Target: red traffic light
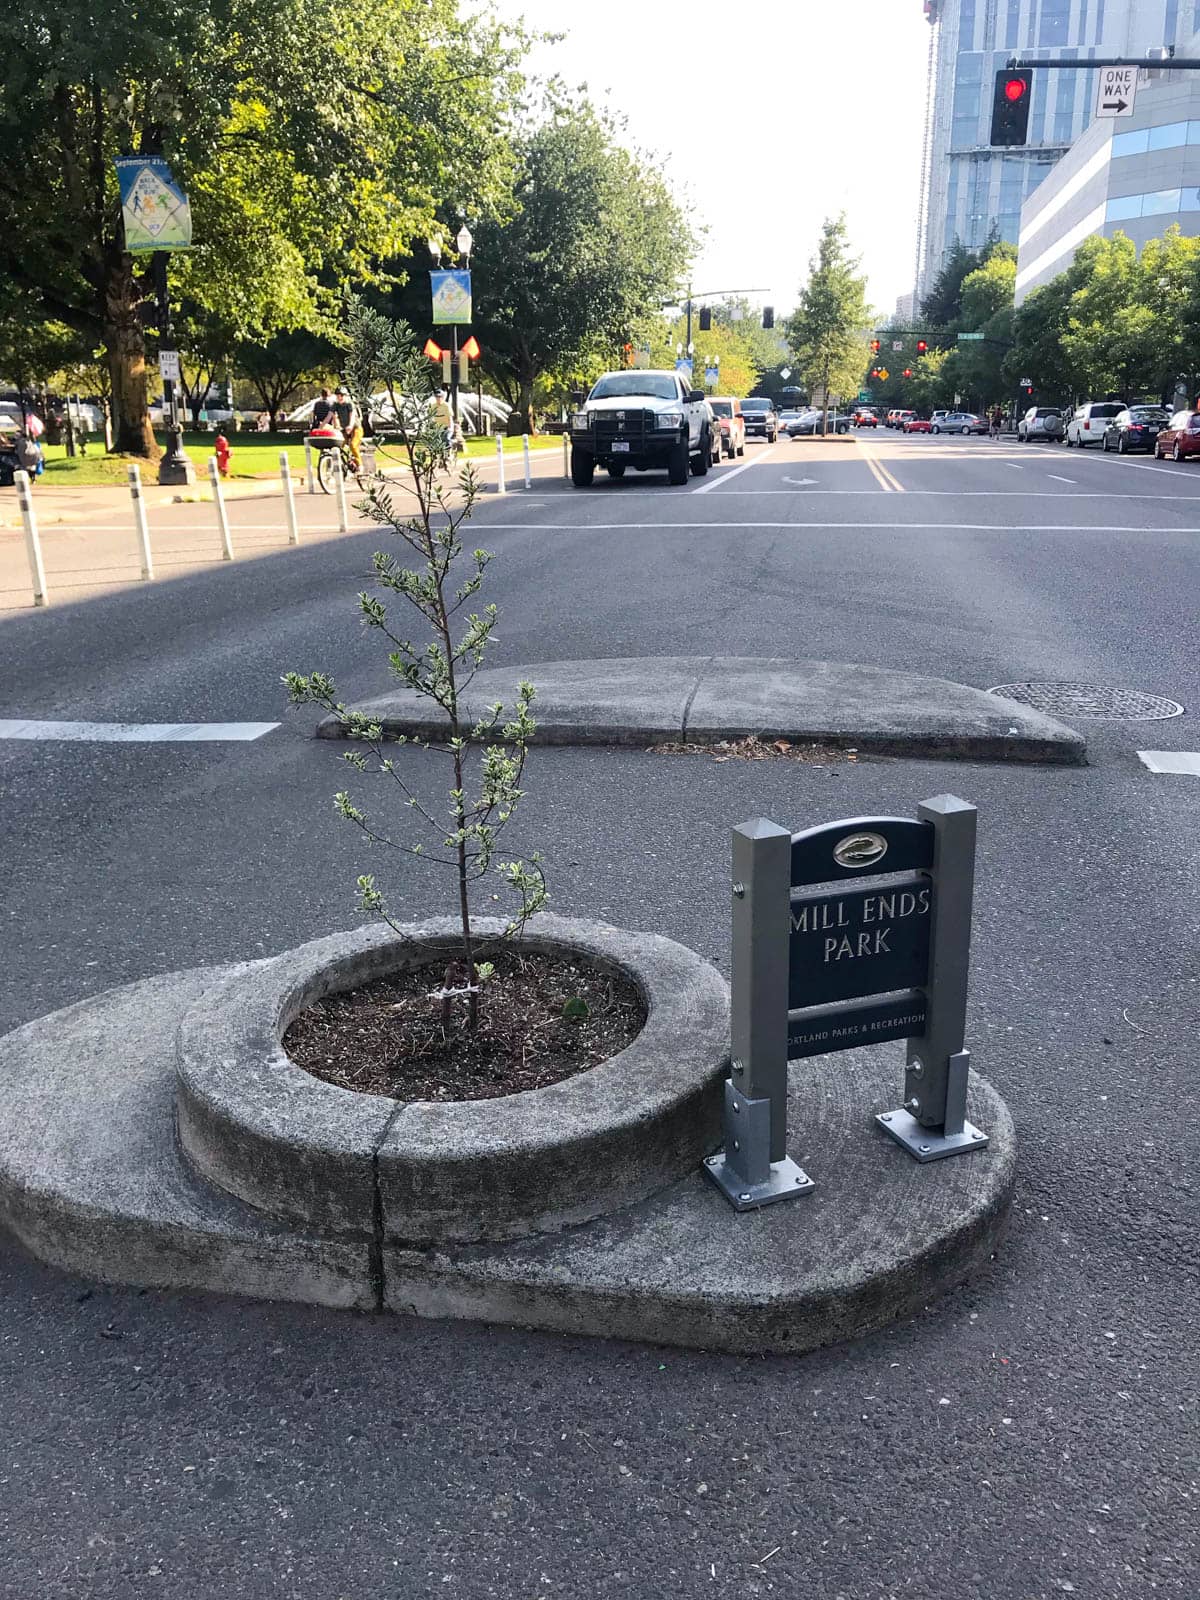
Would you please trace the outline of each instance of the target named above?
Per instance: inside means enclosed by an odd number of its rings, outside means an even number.
[[[916,349],[919,356],[926,353],[928,348],[927,343],[923,338],[917,341]]]
[[[1004,95],[1009,102],[1014,104],[1022,99],[1028,91],[1029,85],[1028,78],[1014,76],[1007,79],[1004,86]]]
[[[906,378],[910,378],[914,375],[911,368],[905,368],[902,375]]]
[[[870,347],[873,353],[879,353],[881,346],[881,341],[878,339],[873,339],[870,343]]]

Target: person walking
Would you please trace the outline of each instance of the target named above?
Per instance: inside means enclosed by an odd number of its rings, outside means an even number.
[[[432,415],[435,428],[444,435],[446,455],[452,458],[454,446],[455,420],[445,390],[440,388],[436,393],[433,404]]]
[[[1003,413],[1000,405],[995,405],[991,413],[990,424],[990,437],[999,439],[1003,422]]]

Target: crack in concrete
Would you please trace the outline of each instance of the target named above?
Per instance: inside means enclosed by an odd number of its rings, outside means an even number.
[[[681,720],[681,739],[686,743],[688,736],[688,722],[693,702],[707,672],[711,667],[715,659],[715,655],[710,655],[703,663],[686,699]]]
[[[372,1234],[368,1252],[368,1275],[375,1302],[375,1310],[382,1313],[386,1308],[386,1277],[384,1247],[385,1239],[384,1211],[379,1162],[380,1153],[398,1120],[410,1109],[410,1102],[397,1102],[375,1143],[372,1153]]]

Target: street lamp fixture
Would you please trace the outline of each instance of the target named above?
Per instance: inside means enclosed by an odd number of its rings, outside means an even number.
[[[473,237],[465,223],[456,236],[456,246],[461,256],[469,259],[473,246]]]
[[[440,263],[442,252],[442,246],[439,240],[432,236],[427,241],[427,247],[431,257],[435,264]]]

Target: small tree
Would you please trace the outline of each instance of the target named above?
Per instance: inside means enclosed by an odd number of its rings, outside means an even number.
[[[810,265],[810,275],[788,324],[788,335],[804,380],[811,389],[823,389],[826,412],[831,394],[845,396],[857,389],[866,352],[869,314],[865,298],[865,280],[857,273],[858,261],[850,255],[844,216],[825,220],[817,252]]]
[[[448,823],[416,792],[385,744],[382,725],[339,702],[331,676],[289,672],[283,677],[293,704],[315,704],[337,717],[346,733],[370,753],[350,749],[342,758],[359,773],[383,776],[404,811],[412,812],[436,836],[433,850],[376,826],[344,790],[335,796],[336,809],[374,844],[449,866],[456,876],[461,934],[461,966],[448,968],[441,992],[444,1024],[451,1023],[452,1001],[464,1001],[467,1026],[476,1026],[480,988],[494,968],[482,960],[472,924],[471,888],[495,867],[517,896],[517,909],[504,932],[514,935],[548,900],[539,857],[498,861],[497,842],[518,808],[529,742],[536,727],[529,710],[536,694],[532,683],[520,682],[511,715],[496,701],[477,722],[464,716],[463,696],[483,662],[497,621],[495,604],[459,616],[480,591],[491,554],[479,548],[465,559],[459,531],[472,514],[480,488],[469,464],[458,479],[458,496],[444,478],[449,449],[446,434],[434,421],[430,369],[408,327],[352,301],[347,318],[346,382],[364,416],[369,395],[385,389],[402,429],[412,484],[400,491],[416,500],[411,516],[398,509],[392,490],[382,479],[373,481],[358,509],[401,541],[414,565],[388,552],[375,553],[373,565],[376,588],[411,605],[429,632],[424,644],[393,629],[387,599],[363,591],[357,599],[363,623],[389,641],[388,668],[401,684],[432,702],[446,722],[444,750],[453,770]],[[371,874],[357,878],[359,908],[397,927],[386,895]],[[473,793],[469,793],[471,745],[481,745]]]

